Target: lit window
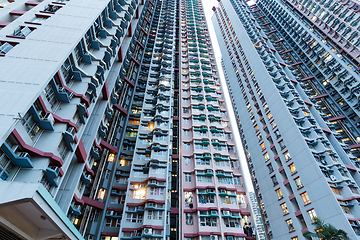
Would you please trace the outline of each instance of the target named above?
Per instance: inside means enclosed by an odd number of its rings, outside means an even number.
[[[305,192],[301,194],[300,194],[303,200],[305,205],[312,203],[311,202],[309,199],[309,198],[306,192]]]
[[[270,122],[272,123],[270,123],[273,129],[277,126],[274,120],[272,121]]]
[[[294,163],[290,164],[289,166],[291,173],[295,173],[296,171],[296,169]]]
[[[108,160],[109,162],[113,162],[115,159],[115,154],[111,153],[110,155],[109,153]]]
[[[266,114],[269,120],[270,119],[272,118],[272,115],[270,111]]]
[[[105,196],[106,192],[106,189],[101,188],[98,193],[98,197],[96,198],[99,200],[103,200]]]
[[[284,216],[285,215],[289,213],[286,203],[283,203],[279,206],[281,206]]]
[[[298,178],[294,179],[295,182],[298,188],[299,188],[303,187],[303,185],[300,179],[300,177],[296,177]]]
[[[286,220],[286,223],[288,227],[289,231],[290,232],[295,230],[294,225],[293,227],[293,223],[291,219],[287,219],[289,220]]]
[[[314,218],[317,217],[317,216],[314,209],[310,210],[309,209],[308,213],[310,217],[310,218],[312,221],[313,222],[314,222]]]
[[[291,157],[288,151],[284,152],[283,154],[286,160],[287,161],[291,160]]]
[[[260,145],[263,152],[266,148],[264,143],[263,141]]]
[[[282,199],[283,197],[280,187],[279,189],[275,190],[277,194],[278,198],[278,199]]]
[[[270,159],[268,153],[263,154],[264,157],[266,162]]]

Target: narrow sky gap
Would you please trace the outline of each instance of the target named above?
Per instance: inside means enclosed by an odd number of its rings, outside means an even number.
[[[241,140],[238,127],[236,121],[233,108],[231,102],[223,71],[221,64],[221,60],[222,56],[218,43],[218,39],[216,37],[213,25],[211,19],[214,13],[212,9],[213,6],[218,7],[218,0],[202,0],[204,10],[211,39],[214,52],[219,73],[220,80],[223,90],[225,100],[227,107],[228,112],[231,126],[235,139],[236,149],[238,154],[243,176],[243,180],[245,184],[246,189],[250,192],[254,192],[254,189],[252,183],[249,169],[247,163]]]

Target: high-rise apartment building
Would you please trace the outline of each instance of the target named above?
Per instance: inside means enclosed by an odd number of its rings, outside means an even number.
[[[180,201],[181,239],[194,240],[242,239],[253,235],[253,222],[250,217],[251,211],[248,198],[244,185],[238,157],[235,151],[235,146],[229,122],[229,118],[226,107],[207,26],[201,2],[197,0],[183,0],[181,7],[180,25],[181,35],[181,75],[179,100],[181,107],[180,111],[181,118],[180,125],[181,129],[179,133],[181,145],[180,159],[182,159],[180,166],[182,176]]]
[[[302,233],[308,230],[315,231],[311,219],[316,215],[326,222],[346,231],[351,239],[358,239],[360,235],[359,155],[359,80],[359,39],[357,27],[360,20],[358,3],[350,1],[300,1],[260,0],[251,5],[239,0],[221,0],[218,8],[214,8],[215,14],[213,20],[223,56],[223,64],[243,143],[269,239],[303,239]]]
[[[92,240],[143,239],[232,240],[253,239],[255,224],[251,217],[252,211],[244,185],[220,85],[204,14],[200,0],[104,0],[10,1],[2,0],[0,4],[0,91],[3,101],[0,108],[0,178],[0,239],[83,239]]]

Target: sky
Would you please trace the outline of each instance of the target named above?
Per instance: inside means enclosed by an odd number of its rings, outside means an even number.
[[[231,125],[232,126],[233,134],[236,144],[236,148],[240,162],[240,166],[242,170],[243,177],[247,191],[254,192],[250,174],[245,155],[241,141],[240,136],[231,102],[228,90],[226,84],[223,71],[221,65],[221,57],[222,55],[218,43],[214,29],[211,19],[214,13],[212,9],[213,6],[218,7],[218,0],[202,0],[204,10],[207,21],[209,31],[217,64],[218,69],[221,83],[223,90]]]

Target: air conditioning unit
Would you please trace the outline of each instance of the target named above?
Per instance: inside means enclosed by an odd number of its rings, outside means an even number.
[[[211,214],[215,214],[216,216],[217,212],[218,211],[211,211]]]
[[[219,240],[218,235],[210,235],[210,240],[218,240],[218,238]]]
[[[147,206],[149,207],[153,207],[155,205],[152,203],[148,203]]]
[[[152,228],[144,228],[143,232],[145,233],[143,234],[152,234]]]
[[[44,118],[45,119],[51,121],[54,125],[55,121],[55,120],[52,114],[53,113],[48,112],[48,114],[47,112]]]
[[[337,179],[335,175],[330,175],[330,179],[333,181],[337,181]]]
[[[208,173],[212,173],[212,170],[209,169],[205,171]]]
[[[212,189],[207,189],[206,191],[209,193],[210,192],[212,192]]]

